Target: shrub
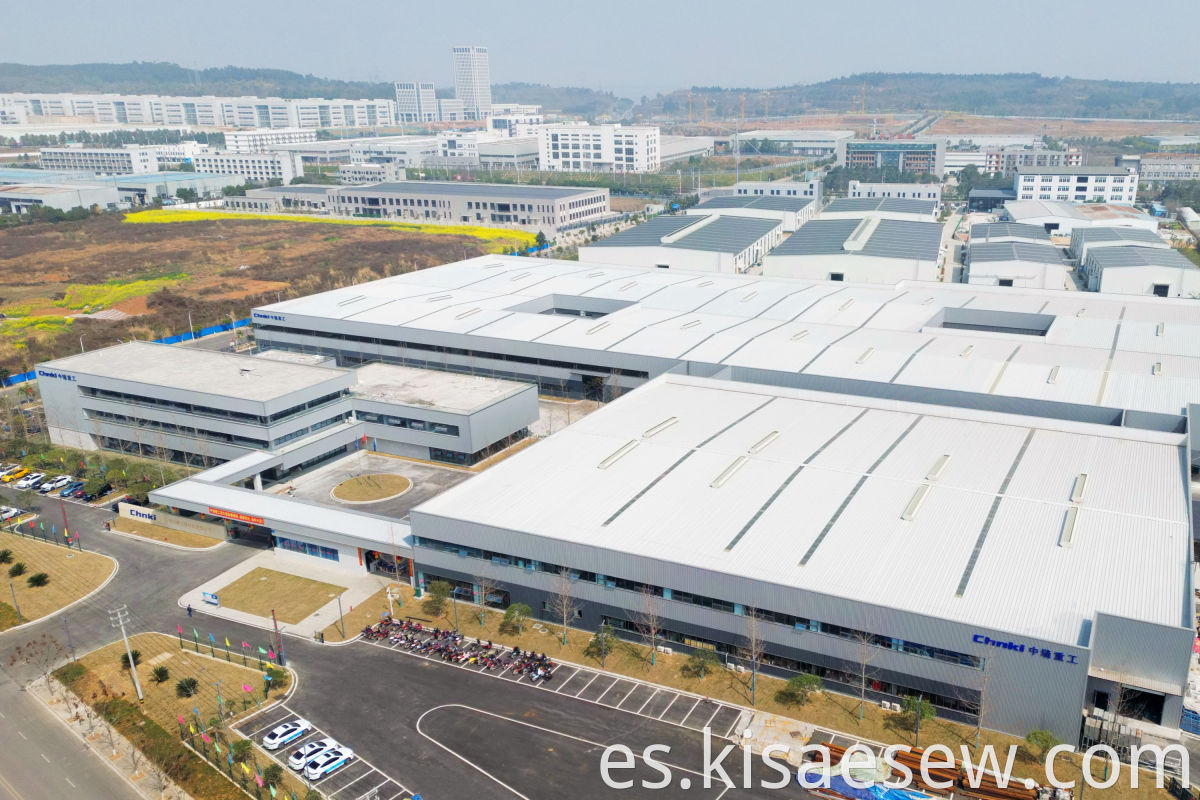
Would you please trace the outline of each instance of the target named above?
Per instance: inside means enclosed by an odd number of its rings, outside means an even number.
[[[0,549],[0,564],[8,564],[12,562],[13,558],[11,549]]]
[[[129,654],[121,654],[120,658],[120,662],[122,669],[129,669],[130,655],[135,666],[140,664],[141,660],[141,654],[139,650],[135,649],[132,649]]]
[[[197,692],[199,687],[199,683],[197,679],[193,677],[186,677],[178,680],[175,687],[177,696],[182,697],[193,697]]]
[[[262,773],[262,777],[265,784],[269,786],[279,786],[282,782],[284,773],[281,766],[273,763],[266,767]]]
[[[279,668],[271,666],[266,668],[265,674],[270,677],[272,686],[278,688],[288,680],[288,673]]]
[[[235,761],[243,764],[250,756],[252,752],[252,743],[247,739],[239,739],[232,744],[232,754]]]
[[[523,625],[532,613],[532,609],[528,605],[521,603],[515,603],[509,606],[500,625],[501,632],[515,633],[519,634],[523,633]]]
[[[444,613],[445,606],[452,590],[450,584],[444,581],[433,581],[428,584],[425,597],[422,603],[422,609],[425,613],[435,617],[440,616]]]
[[[160,684],[166,682],[169,678],[169,669],[164,665],[159,665],[154,667],[152,672],[152,676],[155,682]]]
[[[30,587],[44,587],[49,583],[50,579],[48,573],[42,572],[31,575],[27,580],[27,582]]]
[[[822,684],[820,678],[815,675],[806,673],[794,677],[788,680],[783,688],[777,692],[776,699],[786,705],[796,704],[805,705],[808,701],[810,694],[820,690]]]
[[[9,568],[8,574],[10,578],[17,577],[25,573],[26,569],[26,565],[22,562],[17,562]]]
[[[680,668],[681,673],[686,677],[702,678],[720,668],[721,660],[714,650],[701,647],[694,650],[688,657],[686,661]]]

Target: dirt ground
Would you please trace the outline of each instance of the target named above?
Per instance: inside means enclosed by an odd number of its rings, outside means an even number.
[[[1001,135],[1033,134],[1053,136],[1059,138],[1098,137],[1104,139],[1115,139],[1127,136],[1166,134],[1175,135],[1200,134],[1200,122],[1162,122],[1107,120],[1072,120],[1025,118],[1003,118],[981,117],[957,114],[947,114],[937,121],[927,133],[942,135],[970,133]]]

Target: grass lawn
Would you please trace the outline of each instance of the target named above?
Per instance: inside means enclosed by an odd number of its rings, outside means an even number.
[[[381,615],[388,612],[387,589],[386,587],[355,606],[353,610],[344,615],[346,638],[351,639],[358,635],[363,628],[380,621]],[[397,608],[393,603],[393,608],[396,618],[403,618],[405,611],[413,611],[416,606],[410,606],[412,590],[405,586],[393,583],[390,587],[394,597],[401,592],[405,592],[401,607]],[[344,641],[340,625],[336,621],[324,629],[324,637],[327,642],[337,642]]]
[[[335,499],[353,502],[368,502],[397,496],[411,489],[413,483],[406,477],[394,474],[378,473],[355,477],[341,482],[333,488],[332,494]]]
[[[12,561],[0,567],[6,571],[19,562],[25,564],[25,572],[18,578],[11,579],[21,615],[26,622],[49,615],[88,594],[104,582],[116,570],[116,562],[107,556],[86,551],[82,552],[42,541],[5,532],[0,534],[0,550],[10,550]],[[0,631],[18,624],[15,611],[9,606],[10,614],[0,608]],[[49,576],[49,582],[41,587],[28,586],[27,577],[45,571]],[[6,600],[11,601],[11,591]]]
[[[273,609],[278,620],[290,624],[297,624],[344,591],[347,587],[323,582],[259,567],[218,590],[221,606],[269,618]]]
[[[188,548],[201,549],[216,546],[221,541],[202,535],[178,530],[122,517],[117,517],[113,522],[115,529],[119,531],[155,541],[168,543]]]
[[[816,693],[804,707],[785,703],[775,697],[785,682],[774,677],[759,675],[754,708],[873,741],[914,745],[914,736],[905,716],[868,703],[860,720],[858,698],[831,692]],[[655,654],[653,665],[647,648],[637,643],[623,641],[606,657],[605,670],[740,705],[751,706],[750,675],[733,672],[722,667],[700,679],[684,675],[681,670],[688,658],[681,654]],[[596,668],[601,664],[583,653],[593,632],[569,629],[566,644],[562,644],[561,628],[544,621],[529,620],[524,626],[523,634],[499,633],[503,612],[489,608],[481,625],[479,606],[460,602],[458,606],[459,629],[466,635],[544,653],[552,658]],[[938,718],[922,722],[920,743],[925,747],[937,743],[949,746],[957,754],[963,744],[975,745],[975,728]],[[980,744],[993,746],[1003,754],[1011,744],[1022,747],[1014,764],[1014,775],[1046,782],[1044,770],[1026,748],[1023,739],[986,729],[981,732]],[[1129,769],[1122,769],[1119,782],[1104,794],[1114,800],[1167,800],[1169,794],[1153,787],[1153,775],[1143,771],[1139,789],[1129,785]],[[423,599],[414,598],[411,588],[403,587],[403,606],[395,612],[398,619],[408,617],[440,627],[454,627],[454,611],[447,601],[443,615],[434,617],[423,610]],[[1073,758],[1076,777],[1082,760]],[[1064,763],[1059,772],[1064,775],[1071,769]]]

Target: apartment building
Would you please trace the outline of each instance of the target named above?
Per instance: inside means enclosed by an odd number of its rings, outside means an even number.
[[[483,120],[492,113],[489,52],[487,47],[477,46],[457,46],[452,48],[452,71],[456,99],[462,102],[468,119]]]
[[[1186,180],[1200,180],[1200,152],[1159,152],[1137,155],[1117,156],[1116,166],[1136,169],[1140,182],[1157,183]]]
[[[435,85],[433,82],[421,81],[403,81],[394,83],[397,119],[400,123],[421,123],[438,121],[439,116]]]
[[[1019,200],[1050,200],[1077,203],[1099,203],[1121,205],[1132,205],[1136,199],[1138,184],[1138,175],[1132,168],[1120,167],[1081,167],[1033,167],[1019,168],[1015,174],[1013,188]]]
[[[549,171],[611,172],[652,172],[661,168],[660,131],[657,126],[626,126],[619,124],[558,124],[544,126],[540,129],[539,154],[541,169]]]
[[[926,173],[941,177],[944,171],[945,140],[928,138],[907,138],[884,140],[853,140],[839,139],[836,144],[836,159],[839,166],[851,168],[894,168],[903,172]]]
[[[227,175],[239,175],[250,181],[257,183],[266,183],[276,180],[288,185],[294,178],[303,176],[303,166],[300,154],[285,152],[259,153],[236,153],[218,150],[198,153],[192,162],[198,172]]]
[[[301,144],[317,142],[317,135],[315,129],[291,128],[280,129],[262,128],[251,130],[226,132],[225,137],[225,150],[234,153],[259,153],[270,152],[280,145]]]
[[[61,147],[45,148],[39,152],[41,166],[45,170],[87,171],[102,175],[140,174],[157,172],[159,168],[159,156],[153,147],[133,145],[116,148],[92,147],[76,143]]]
[[[1076,148],[1060,149],[1053,149],[1040,144],[1030,145],[991,146],[984,149],[984,161],[981,171],[1006,177],[1014,175],[1018,169],[1048,167],[1080,167],[1083,163],[1083,153]]]

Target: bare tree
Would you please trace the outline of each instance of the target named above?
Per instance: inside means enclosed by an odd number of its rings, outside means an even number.
[[[642,587],[639,607],[632,615],[634,624],[640,634],[647,644],[650,652],[651,666],[656,663],[655,654],[662,631],[662,623],[661,608],[662,598],[654,593],[649,587]]]
[[[572,596],[572,583],[566,568],[559,570],[552,588],[552,593],[549,603],[549,610],[562,625],[562,644],[565,645],[567,641],[567,634],[570,623],[574,618],[579,605]]]
[[[144,762],[144,757],[141,751],[136,746],[131,746],[129,750],[128,757],[132,775],[135,780],[140,768]]]
[[[860,723],[865,716],[866,694],[875,676],[875,670],[871,668],[871,663],[875,653],[874,635],[866,631],[856,631],[852,637],[855,643],[855,651],[857,670],[855,677],[859,695],[859,708],[858,712]]]
[[[751,698],[752,706],[756,705],[756,689],[758,668],[763,656],[764,644],[763,619],[756,609],[746,609],[744,613],[744,627],[742,652],[751,665]]]
[[[42,636],[23,645],[17,646],[10,657],[9,667],[24,665],[35,669],[44,681],[48,692],[54,696],[53,685],[50,679],[51,673],[65,656],[65,652],[62,647],[54,637],[44,634]]]
[[[474,583],[478,586],[479,596],[479,606],[480,626],[484,625],[486,621],[487,605],[489,597],[498,594],[500,587],[499,582],[494,579],[484,575],[475,575],[473,578]]]
[[[971,694],[960,694],[958,699],[969,712],[975,716],[975,739],[974,748],[978,749],[980,745],[983,722],[989,710],[989,690],[990,674],[988,668],[989,661],[985,658],[980,660],[980,682],[978,692]]]
[[[117,733],[111,724],[105,723],[101,730],[102,736],[105,742],[109,747],[111,752],[114,757],[117,755],[120,739]]]

